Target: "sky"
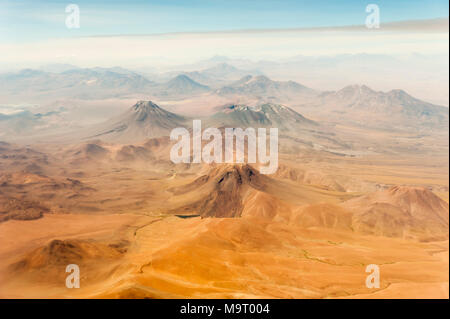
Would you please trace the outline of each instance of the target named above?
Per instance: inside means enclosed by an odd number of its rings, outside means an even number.
[[[19,1],[15,0],[0,0],[0,43],[16,43],[33,42],[56,38],[102,35],[136,35],[181,32],[194,32],[223,31],[249,29],[273,29],[357,25],[364,24],[367,14],[364,9],[372,2],[379,6],[381,23],[399,21],[448,17],[449,4],[447,0],[318,0],[314,1],[308,0],[192,0],[188,1],[172,0],[133,0],[129,1],[99,0],[88,1],[84,0],[61,1],[57,0],[50,1],[32,0]],[[68,29],[65,25],[66,14],[65,9],[69,3],[77,4],[80,9],[80,29]]]
[[[449,4],[447,0],[229,0],[145,0],[115,1],[111,0],[31,1],[0,0],[0,73],[16,71],[25,68],[38,68],[51,64],[68,64],[84,67],[109,67],[118,66],[151,73],[185,69],[189,64],[199,68],[198,62],[216,56],[253,61],[271,61],[275,63],[297,56],[322,57],[337,57],[347,55],[369,54],[375,57],[375,64],[366,69],[379,70],[377,77],[369,71],[363,73],[336,65],[333,69],[295,70],[273,74],[280,79],[292,79],[320,89],[335,89],[353,82],[368,83],[379,89],[400,88],[408,89],[419,97],[448,105]],[[366,5],[376,3],[380,11],[380,29],[369,29],[364,26],[367,16]],[[65,7],[71,3],[78,4],[80,11],[80,28],[67,28]],[[376,66],[379,54],[388,59],[398,59],[403,62],[400,70]]]

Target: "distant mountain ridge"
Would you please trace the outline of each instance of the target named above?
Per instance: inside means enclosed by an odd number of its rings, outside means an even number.
[[[210,91],[209,87],[201,84],[193,80],[185,74],[180,74],[166,83],[158,85],[153,90],[155,95],[160,96],[183,96],[196,94],[203,93]]]
[[[223,62],[202,70],[198,71],[185,72],[185,74],[194,80],[200,83],[211,87],[218,88],[224,86],[233,81],[235,81],[249,74],[254,75],[258,75],[262,73],[256,70],[243,70],[236,67],[227,63]]]
[[[17,94],[53,94],[57,96],[81,98],[86,99],[108,97],[112,97],[131,92],[145,92],[151,88],[155,83],[136,73],[120,68],[75,68],[56,73],[30,69],[25,69],[15,73],[0,74],[0,85],[4,93]]]
[[[156,83],[137,73],[120,67],[104,68],[80,68],[67,65],[57,65],[46,68],[60,70],[59,72],[50,72],[42,70],[26,69],[14,73],[0,74],[1,93],[5,96],[11,95],[15,98],[23,94],[28,99],[48,99],[61,97],[87,100],[112,98],[161,99],[184,99],[196,96],[204,96],[209,99],[215,99],[219,101],[252,105],[279,104],[290,105],[295,110],[312,118],[319,118],[332,123],[340,123],[386,130],[397,129],[411,131],[448,131],[449,121],[448,108],[419,100],[402,90],[397,89],[386,92],[376,91],[364,85],[349,85],[337,91],[319,92],[293,81],[275,81],[263,75],[247,75],[234,82],[226,84],[217,89],[198,82],[187,74],[180,74],[163,83]],[[244,71],[226,63],[220,63],[207,69],[189,73],[205,80],[217,79],[221,76],[225,79],[233,78]],[[4,119],[2,126],[8,131],[7,126],[14,126],[14,131],[20,132],[20,127],[12,122],[19,122],[19,117],[13,117],[0,114],[0,118]],[[46,119],[38,119],[42,122],[35,127],[47,127]],[[32,118],[25,113],[21,115],[23,119]]]
[[[30,110],[20,109],[11,113],[0,113],[0,137],[7,137],[13,135],[18,135],[26,133],[29,134],[33,134],[35,129],[45,130],[53,126],[62,127],[61,122],[61,116],[66,110],[61,107],[52,111],[44,112],[31,112]]]
[[[293,81],[274,81],[263,75],[254,76],[248,75],[239,80],[223,87],[217,90],[216,94],[225,96],[234,95],[248,95],[266,97],[288,96],[309,95],[313,95],[315,92],[311,89]]]
[[[448,108],[436,105],[422,101],[411,96],[403,90],[396,89],[386,92],[376,91],[364,85],[349,85],[338,91],[326,92],[319,94],[316,101],[312,105],[320,112],[332,114],[335,118],[359,121],[361,124],[377,126],[385,125],[396,125],[400,127],[417,127],[436,129],[448,129],[449,117]]]

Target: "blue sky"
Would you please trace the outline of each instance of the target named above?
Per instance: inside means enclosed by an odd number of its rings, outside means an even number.
[[[179,32],[194,32],[248,29],[261,29],[335,26],[364,24],[366,16],[365,8],[370,2],[380,6],[381,23],[395,21],[448,17],[449,4],[447,0],[384,0],[380,1],[370,0],[314,0],[193,0],[187,1],[173,0],[111,1],[101,0],[87,1],[83,0],[61,1],[57,0],[51,1],[28,0],[22,1],[0,0],[0,42],[6,43],[15,42],[24,42],[62,37],[101,35],[144,34]],[[65,8],[70,2],[79,5],[81,13],[81,29],[67,29],[64,22],[66,17]]]

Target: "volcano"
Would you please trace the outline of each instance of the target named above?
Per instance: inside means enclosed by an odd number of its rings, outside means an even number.
[[[98,132],[88,138],[98,138],[104,140],[125,143],[137,142],[145,140],[145,139],[170,135],[170,131],[174,128],[184,126],[186,119],[179,115],[170,112],[163,109],[151,101],[139,101],[127,111],[115,118],[108,121],[95,130]]]
[[[266,103],[257,106],[237,105],[236,104],[228,105],[219,108],[218,112],[212,115],[209,120],[210,124],[219,127],[276,127],[283,131],[297,131],[300,129],[317,127],[320,124],[306,118],[302,115],[287,106],[270,103]]]
[[[244,199],[250,194],[254,192],[263,191],[271,179],[261,174],[248,164],[235,164],[233,165],[221,165],[210,169],[206,174],[199,177],[190,183],[170,190],[174,195],[190,195],[189,197],[198,198],[200,193],[200,199],[183,206],[177,211],[195,211],[203,217],[240,217],[245,207]]]

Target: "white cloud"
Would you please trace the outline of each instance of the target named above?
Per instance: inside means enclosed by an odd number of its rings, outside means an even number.
[[[435,54],[449,53],[448,18],[446,33],[442,26],[442,21],[435,20],[418,23],[406,22],[382,26],[380,30],[370,30],[358,27],[281,30],[269,30],[201,33],[180,33],[156,35],[116,36],[106,36],[75,38],[64,38],[31,43],[0,45],[3,65],[38,65],[55,62],[68,62],[85,66],[132,65],[152,65],[188,63],[217,54],[254,59],[276,59],[301,54],[310,55],[356,53],[406,54],[410,53]]]

